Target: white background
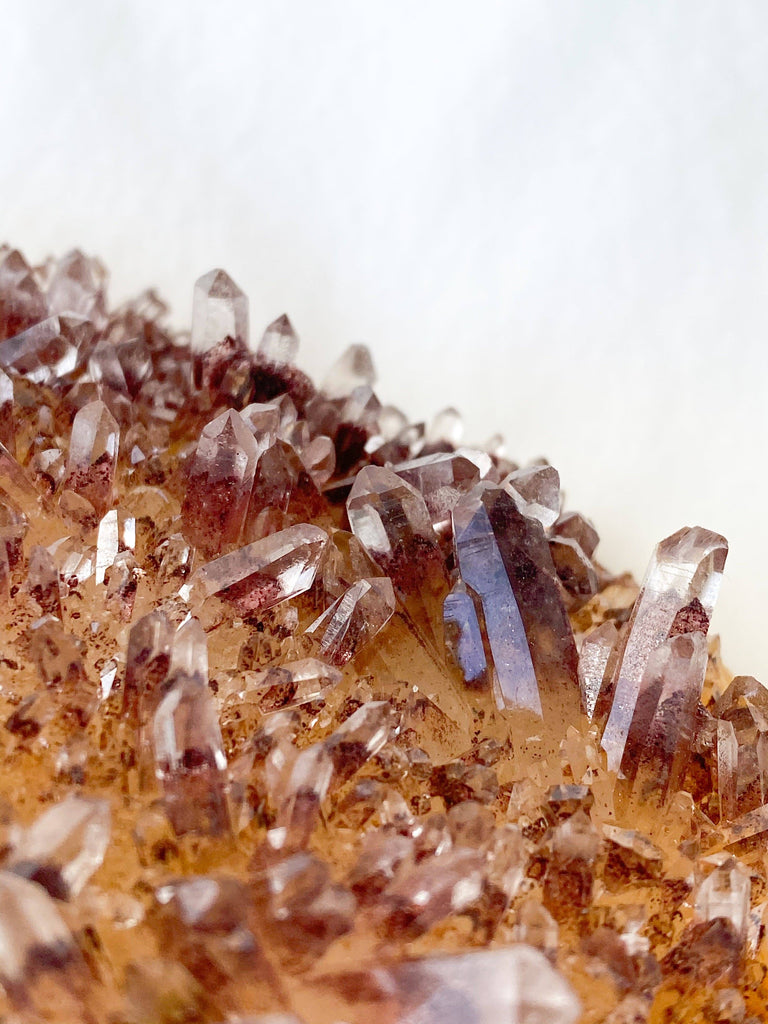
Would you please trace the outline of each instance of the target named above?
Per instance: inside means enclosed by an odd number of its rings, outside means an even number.
[[[464,410],[468,440],[482,441],[500,429],[518,461],[544,454],[559,468],[570,506],[590,514],[604,539],[598,553],[609,566],[642,572],[654,542],[685,524],[699,523],[727,534],[732,550],[716,621],[731,668],[768,679],[766,506],[768,355],[768,6],[764,1],[509,0],[505,2],[277,2],[0,1],[0,233],[34,259],[78,245],[110,264],[115,299],[154,284],[172,301],[178,325],[188,322],[193,280],[214,265],[223,265],[250,295],[252,331],[288,310],[302,338],[302,365],[317,374],[353,339],[370,343],[379,371],[379,397],[422,419],[450,402]]]

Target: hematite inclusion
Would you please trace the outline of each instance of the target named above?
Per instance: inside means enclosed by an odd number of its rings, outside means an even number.
[[[110,312],[103,266],[77,252],[35,268],[4,246],[0,250],[0,590],[4,783],[0,808],[0,1019],[127,1023],[281,1021],[311,1024],[479,1024],[594,1021],[745,1021],[763,1019],[767,996],[764,892],[768,883],[768,692],[750,676],[731,680],[707,634],[728,544],[715,532],[687,527],[658,544],[642,589],[594,561],[598,533],[580,513],[562,509],[558,473],[544,462],[518,468],[499,447],[461,447],[462,420],[452,407],[424,425],[379,402],[370,352],[351,345],[318,388],[295,366],[299,335],[282,315],[251,345],[247,297],[222,270],[211,271],[195,285],[191,341],[167,327],[165,307],[152,291]]]

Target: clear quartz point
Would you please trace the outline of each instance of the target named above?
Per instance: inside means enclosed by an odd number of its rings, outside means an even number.
[[[323,555],[328,543],[328,534],[318,527],[308,524],[300,524],[266,537],[214,560],[201,567],[190,580],[190,597],[194,603],[215,595],[231,602],[245,614],[263,611],[307,591],[313,584]]]
[[[283,314],[267,327],[258,346],[257,354],[261,361],[272,365],[281,366],[295,363],[299,347],[299,339],[287,314]]]
[[[540,716],[544,712],[567,714],[578,705],[577,655],[571,627],[559,592],[548,544],[539,520],[523,515],[506,491],[483,482],[460,500],[453,511],[454,545],[462,581],[477,594],[481,602],[492,659],[499,706],[526,709]]]
[[[695,891],[695,915],[698,920],[704,922],[711,921],[717,918],[724,918],[731,922],[737,935],[745,937],[750,906],[751,880],[749,871],[734,857],[723,852],[704,859],[700,867],[704,869]]]
[[[89,879],[102,863],[109,843],[111,831],[111,814],[109,801],[101,799],[89,798],[72,794],[42,814],[24,833],[16,845],[8,865],[13,872],[41,883],[54,897],[66,899],[75,898]]]
[[[271,713],[286,708],[295,707],[321,698],[340,682],[342,676],[339,670],[315,658],[308,658],[272,666],[264,671],[244,673],[241,698],[248,702],[255,701],[263,713]]]
[[[214,269],[198,279],[194,285],[191,339],[191,346],[194,353],[203,353],[229,337],[248,345],[248,298],[223,269]]]
[[[611,619],[603,623],[584,638],[580,651],[578,672],[582,698],[582,705],[590,720],[592,719],[608,663],[608,659],[618,640],[619,634],[615,624]]]
[[[455,446],[460,443],[463,433],[463,421],[460,413],[454,407],[448,407],[438,412],[426,429],[425,439],[428,444],[438,444],[442,442]]]
[[[117,423],[107,407],[102,401],[97,400],[82,407],[75,416],[72,428],[64,489],[73,491],[88,501],[99,519],[104,516],[114,500],[116,471],[120,431]]]
[[[347,500],[347,512],[352,531],[381,569],[392,581],[397,593],[415,627],[426,643],[437,653],[442,647],[442,607],[448,584],[444,555],[441,550],[423,497],[415,488],[385,467],[367,466],[358,472]]]
[[[707,665],[707,643],[705,633],[694,632],[670,637],[652,652],[645,667],[632,720],[627,735],[621,766],[624,779],[631,783],[636,781],[643,790],[643,795],[663,802],[669,792],[676,793],[682,786],[693,738],[695,714],[701,693]]]
[[[322,384],[322,389],[326,396],[333,399],[344,398],[351,394],[357,386],[372,386],[376,380],[376,374],[370,352],[367,346],[360,344],[353,344],[347,348],[329,370]]]
[[[166,813],[177,835],[192,832],[215,835],[228,831],[229,822],[226,798],[226,772],[227,762],[214,699],[207,685],[194,678],[182,675],[178,677],[160,703],[154,715],[153,728],[153,742],[156,776],[163,789]]]
[[[488,681],[488,668],[481,630],[474,598],[462,581],[459,579],[445,599],[443,612],[446,647],[454,663],[459,667],[466,685],[475,688],[484,688]]]
[[[79,363],[81,350],[86,348],[93,334],[93,326],[91,322],[73,314],[50,316],[19,334],[0,343],[0,366],[11,369],[37,383],[46,384],[72,373]]]
[[[470,449],[459,449],[449,453],[436,453],[398,464],[392,468],[396,474],[419,491],[425,502],[435,531],[441,535],[450,532],[451,513],[462,494],[466,493],[491,472],[492,460],[487,453]]]
[[[74,941],[57,908],[55,902],[41,886],[8,871],[0,871],[0,981],[16,1001],[24,1001],[24,994],[33,973],[43,966],[51,968],[63,967],[76,956]]]
[[[243,530],[260,452],[253,433],[237,411],[229,410],[208,423],[204,428],[190,467],[185,497],[182,507],[182,522],[185,536],[206,555],[210,556],[224,547],[237,543]]]
[[[539,520],[544,528],[548,529],[553,526],[559,516],[561,500],[559,474],[555,468],[548,465],[535,465],[526,468],[515,470],[506,477],[501,486],[513,497],[522,512]]]
[[[613,701],[602,739],[602,746],[607,751],[609,769],[619,770],[646,668],[653,652],[674,632],[689,632],[688,626],[693,625],[706,634],[719,589],[728,549],[726,538],[696,526],[682,529],[659,544],[655,550],[630,618],[626,638],[611,681]]]
[[[307,628],[307,633],[318,638],[322,656],[332,664],[341,667],[349,661],[382,630],[395,612],[395,598],[392,582],[388,577],[375,577],[358,580]]]
[[[48,285],[47,296],[50,309],[54,313],[73,313],[81,317],[88,318],[101,326],[106,316],[106,290],[108,278],[106,269],[99,260],[86,256],[78,250],[72,250],[58,261]]]

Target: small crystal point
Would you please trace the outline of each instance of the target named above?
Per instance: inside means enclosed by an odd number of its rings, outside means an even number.
[[[208,556],[220,551],[223,547],[237,543],[243,530],[259,457],[259,450],[253,434],[237,411],[229,410],[208,423],[204,428],[190,467],[186,492],[182,508],[182,522],[185,536]]]
[[[484,688],[488,681],[488,666],[475,601],[463,581],[458,580],[444,601],[444,623],[446,646],[453,660],[460,670],[466,685],[475,688]]]
[[[168,818],[177,834],[192,832],[217,835],[229,830],[229,820],[226,799],[226,757],[214,698],[207,685],[194,678],[180,676],[160,703],[154,716],[153,735],[156,775],[163,788],[165,807]]]
[[[702,866],[706,871],[696,887],[695,898],[695,915],[698,920],[704,922],[711,921],[717,918],[725,918],[731,923],[736,934],[743,939],[746,933],[750,903],[751,880],[749,871],[734,857],[724,852],[705,859]]]
[[[97,400],[82,407],[75,416],[72,427],[66,477],[63,486],[83,497],[92,505],[98,518],[103,518],[113,501],[119,441],[119,426],[103,401]]]
[[[287,314],[282,314],[267,327],[257,349],[257,355],[263,362],[277,366],[289,365],[295,362],[299,347],[299,339]]]
[[[201,567],[190,580],[191,593],[203,599],[215,595],[231,602],[245,614],[256,614],[303,593],[312,586],[328,541],[328,534],[318,527],[308,524],[300,524],[269,536],[212,561]]]
[[[274,666],[264,671],[246,673],[243,697],[246,701],[255,700],[264,714],[270,713],[287,708],[294,707],[319,699],[340,682],[342,675],[337,669],[315,658],[307,658]]]
[[[374,577],[357,581],[307,628],[307,633],[316,635],[319,639],[321,653],[331,664],[341,667],[349,661],[382,630],[394,613],[395,607],[395,597],[391,579],[384,577]]]
[[[160,687],[168,676],[173,638],[173,629],[166,615],[161,610],[156,610],[139,619],[132,627],[129,635],[123,693],[123,715],[137,726],[149,722],[161,697]]]
[[[579,658],[579,680],[582,697],[582,705],[591,721],[593,717],[611,652],[617,644],[619,633],[613,621],[609,620],[603,623],[584,638]]]
[[[73,372],[79,363],[81,350],[86,349],[93,332],[92,323],[77,316],[64,314],[49,317],[33,325],[23,332],[0,343],[0,366],[11,369],[37,383],[51,383],[57,378],[62,378]]]
[[[527,468],[515,470],[506,477],[501,485],[515,500],[522,512],[539,520],[545,529],[551,528],[559,516],[561,500],[559,474],[555,468],[548,465],[535,465]]]
[[[75,898],[91,876],[101,865],[109,843],[111,828],[111,815],[109,801],[70,795],[40,816],[24,833],[16,845],[8,865],[13,872],[40,883],[55,897],[65,899]]]
[[[107,271],[98,259],[85,256],[81,251],[74,249],[59,260],[48,285],[47,298],[52,313],[72,313],[100,324],[106,317],[106,299]]]
[[[26,1002],[26,990],[38,970],[63,968],[77,956],[74,941],[58,910],[54,901],[40,885],[7,871],[0,871],[0,980],[15,1002]]]
[[[698,527],[682,529],[659,544],[651,560],[640,592],[630,618],[625,644],[617,663],[611,683],[613,702],[603,734],[602,745],[607,752],[609,769],[619,770],[640,691],[643,676],[652,653],[670,634],[677,617],[696,602],[701,608],[707,621],[711,616],[718,593],[728,549],[726,538],[707,530]],[[702,624],[699,615],[695,623]]]
[[[326,396],[333,399],[346,397],[352,393],[357,386],[372,386],[376,380],[376,374],[370,352],[367,346],[360,344],[353,344],[346,349],[328,372],[323,382],[322,389]]]
[[[203,353],[229,337],[248,345],[248,299],[226,272],[215,268],[197,280],[194,287],[191,339],[192,352]]]

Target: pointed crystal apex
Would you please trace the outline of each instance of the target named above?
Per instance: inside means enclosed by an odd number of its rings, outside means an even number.
[[[502,483],[502,487],[512,496],[523,513],[539,520],[544,528],[548,529],[553,526],[559,516],[561,499],[559,474],[554,467],[547,465],[536,465],[522,469],[516,470],[509,474]]]
[[[682,529],[659,543],[654,552],[628,625],[628,632],[609,685],[613,701],[603,734],[602,745],[607,752],[609,768],[615,772],[619,769],[641,689],[643,676],[654,651],[670,636],[700,631],[706,633],[718,594],[728,547],[725,537],[699,527]]]
[[[248,345],[248,299],[226,272],[220,269],[214,269],[197,280],[194,288],[191,340],[192,352],[203,353],[229,337]]]
[[[72,313],[100,323],[106,318],[106,290],[108,278],[106,268],[99,260],[85,256],[80,250],[72,250],[58,261],[48,286],[48,302],[52,313]]]
[[[97,400],[82,407],[77,413],[73,422],[64,489],[73,491],[88,501],[99,519],[105,515],[114,499],[115,480],[120,432],[118,424],[103,401]]]
[[[238,542],[244,526],[259,457],[259,449],[253,434],[239,413],[234,410],[229,410],[208,423],[204,428],[191,463],[182,510],[182,522],[185,536],[209,557],[223,548]]]
[[[109,843],[111,830],[111,814],[109,801],[70,795],[40,816],[25,832],[15,847],[8,867],[15,872],[41,884],[54,896],[60,899],[70,899],[76,897],[90,877],[102,863]]]
[[[342,676],[339,670],[315,658],[307,658],[273,666],[264,671],[247,673],[245,679],[244,699],[249,703],[255,701],[265,715],[320,699],[341,681]]]
[[[370,352],[367,346],[360,344],[353,344],[346,349],[328,372],[321,388],[327,397],[333,399],[344,398],[351,394],[357,386],[372,386],[376,380],[376,374]]]
[[[193,600],[204,599],[214,594],[234,604],[242,614],[255,614],[305,592],[312,586],[328,541],[328,535],[321,528],[308,524],[300,524],[269,536],[203,565],[189,581]]]
[[[177,834],[196,832],[218,836],[229,829],[229,822],[226,798],[226,757],[214,698],[207,686],[194,678],[180,676],[159,704],[153,720],[153,742],[156,776],[162,785],[167,816]]]
[[[395,610],[395,597],[391,579],[385,577],[358,580],[317,619],[308,627],[307,632],[318,637],[322,656],[332,664],[341,667],[353,658],[388,622]]]
[[[297,357],[299,346],[299,339],[287,314],[283,314],[267,327],[257,349],[257,354],[263,362],[273,365],[280,366],[293,364]]]
[[[64,966],[76,957],[76,947],[69,931],[58,911],[55,902],[41,886],[8,871],[0,871],[0,932],[4,938],[0,945],[0,981],[17,1003],[25,1000],[27,986],[36,970],[42,968],[56,969]]]

